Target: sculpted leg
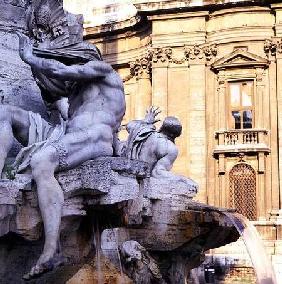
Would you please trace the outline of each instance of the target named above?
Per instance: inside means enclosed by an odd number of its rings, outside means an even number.
[[[90,159],[96,158],[100,156],[111,156],[113,151],[111,133],[108,135],[104,134],[105,127],[96,126],[93,131],[89,130],[77,132],[68,133],[58,142],[53,143],[52,145],[35,154],[32,158],[31,165],[33,177],[36,182],[37,186],[38,197],[39,205],[44,225],[45,237],[45,243],[43,251],[37,263],[24,278],[28,280],[53,268],[58,265],[56,262],[56,252],[60,229],[61,217],[61,213],[64,200],[63,191],[53,175],[60,165],[67,169],[73,168]]]
[[[11,148],[13,143],[13,133],[11,123],[7,121],[0,121],[0,135],[1,139],[0,148],[0,177],[1,177],[7,155]]]
[[[55,148],[51,146],[34,155],[31,161],[31,165],[33,177],[37,184],[38,200],[44,225],[45,237],[45,242],[43,251],[35,266],[31,269],[30,273],[24,276],[25,279],[30,279],[44,272],[52,269],[58,264],[54,258],[56,254],[61,220],[61,214],[64,198],[62,190],[54,175],[55,170],[59,164],[59,160],[57,152]]]
[[[28,141],[29,125],[30,125],[29,120],[29,115],[27,111],[23,110],[18,107],[6,105],[0,105],[0,178],[2,173],[5,162],[6,157],[12,146],[14,137],[22,144],[25,146]]]

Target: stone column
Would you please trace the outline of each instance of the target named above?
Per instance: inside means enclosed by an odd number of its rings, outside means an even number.
[[[180,137],[176,139],[176,144],[179,150],[179,156],[174,165],[173,169],[176,173],[183,174],[190,177],[190,171],[191,169],[187,163],[190,157],[188,153],[189,151],[189,141],[188,137],[190,132],[189,123],[189,112],[190,104],[189,89],[191,84],[190,82],[188,65],[186,61],[180,62],[170,62],[168,70],[168,116],[175,116],[181,121],[182,127],[182,133]]]
[[[265,44],[265,50],[269,58],[270,62],[269,68],[270,88],[269,98],[270,104],[270,144],[271,154],[269,164],[271,164],[271,192],[272,196],[271,203],[271,218],[274,220],[281,215],[281,201],[280,201],[282,194],[282,151],[279,149],[282,149],[282,83],[280,79],[282,75],[282,43],[281,39],[276,38],[271,41],[267,41]]]
[[[218,113],[215,102],[216,86],[215,87],[216,79],[216,75],[211,71],[209,66],[206,71],[207,84],[206,89],[206,110],[207,144],[207,186],[208,204],[214,206],[216,205],[215,201],[216,189],[216,179],[215,175],[216,171],[216,164],[217,162],[213,155],[213,152],[215,148],[216,143],[215,134],[215,125],[217,125],[216,121],[217,117],[215,114]],[[224,156],[223,159],[224,162]]]
[[[276,4],[272,4],[271,7],[275,12],[275,34],[277,38],[273,38],[272,42],[268,41],[265,46],[267,48],[266,52],[268,52],[269,59],[271,60],[270,68],[270,83],[272,83],[272,88],[270,87],[271,92],[270,93],[271,100],[270,104],[271,114],[270,112],[271,120],[271,155],[272,173],[272,177],[274,177],[274,183],[272,180],[272,210],[271,214],[273,219],[282,218],[282,207],[281,203],[282,193],[282,80],[281,82],[282,74],[282,39],[281,41],[282,33],[282,6],[281,2]],[[275,179],[275,173],[279,178]],[[276,60],[276,71],[275,68],[275,58]],[[273,145],[275,148],[273,153]],[[276,104],[277,107],[272,107]],[[278,150],[277,147],[277,140],[278,142]],[[278,162],[278,169],[277,166],[277,160]]]
[[[207,188],[206,184],[207,172],[207,146],[206,123],[206,57],[203,49],[198,46],[194,46],[190,53],[189,60],[190,85],[189,92],[189,110],[188,108],[189,116],[189,138],[190,174],[191,178],[196,180],[199,184],[200,191],[197,196],[198,200],[205,203],[207,202]]]
[[[275,181],[272,185],[273,190],[273,194],[272,215],[277,215],[276,211],[280,210],[279,214],[282,219],[282,211],[281,213],[282,207],[281,203],[282,191],[282,80],[281,82],[282,74],[282,55],[281,50],[276,55],[276,80],[277,84],[276,89],[277,100],[275,103],[275,97],[272,98],[273,102],[272,105],[277,104],[277,109],[273,110],[271,106],[272,112],[271,115],[271,124],[273,125],[271,128],[271,141],[276,139],[275,144],[271,142],[271,152],[272,160],[274,160],[272,163],[273,167],[272,168],[272,173],[275,178],[275,174],[279,175],[279,180]],[[273,120],[278,116],[278,122]],[[273,152],[273,145],[275,148],[275,152]],[[278,139],[278,150],[277,147],[277,137]],[[277,159],[279,167],[277,169]],[[274,127],[276,128],[273,134]],[[280,205],[278,202],[280,198]],[[278,128],[278,133],[276,132]],[[274,65],[274,63],[271,64]]]
[[[264,114],[264,108],[263,99],[265,91],[265,83],[263,79],[264,75],[264,70],[261,68],[257,68],[256,71],[256,87],[255,85],[256,91],[255,89],[256,98],[255,103],[256,101],[255,108],[256,111],[255,116],[255,127],[258,128],[264,128],[268,126],[266,125],[265,125],[267,121]]]
[[[218,97],[218,118],[219,116],[218,123],[218,129],[221,130],[226,130],[227,125],[227,121],[228,119],[226,115],[226,105],[227,107],[226,100],[227,95],[226,92],[226,84],[224,71],[219,71],[218,78],[217,77],[218,83],[218,87],[217,91]]]
[[[152,105],[159,107],[162,112],[159,117],[162,120],[167,116],[168,112],[168,65],[169,61],[168,56],[169,49],[165,48],[157,48],[153,50],[152,67]]]
[[[148,52],[141,58],[136,60],[135,62],[131,63],[131,73],[135,75],[136,76],[137,84],[137,91],[136,93],[134,106],[135,112],[134,118],[136,119],[140,119],[144,118],[146,111],[152,104],[152,95],[151,72],[151,68],[152,64],[151,61],[152,57],[150,53]]]
[[[260,129],[263,128],[269,128],[269,122],[267,118],[267,111],[266,106],[264,103],[264,98],[267,94],[266,93],[266,89],[264,77],[265,73],[264,69],[260,68],[256,68],[256,75],[255,98],[256,96],[255,105],[255,127]],[[265,173],[264,169],[265,157],[264,153],[258,153],[258,162],[257,185],[257,208],[258,208],[257,212],[258,216],[257,216],[259,220],[266,220],[266,210],[268,202],[267,201],[268,196],[266,195],[265,178]],[[275,154],[275,149],[274,152]]]
[[[152,104],[152,87],[151,83],[150,74],[142,74],[141,76],[137,78],[137,90],[135,104],[135,115],[136,119],[139,119],[144,118],[146,111]]]

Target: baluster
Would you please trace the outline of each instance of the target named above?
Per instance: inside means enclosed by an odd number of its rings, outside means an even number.
[[[250,134],[251,133],[247,132],[245,134],[245,142],[244,140],[245,143],[243,144],[249,144],[250,138]]]
[[[238,134],[238,142],[239,144],[243,144],[244,142],[245,136],[244,138],[244,133],[242,132],[238,132],[237,136]]]
[[[236,134],[234,133],[230,134],[232,135],[232,145],[235,145],[236,143]]]
[[[228,145],[229,143],[228,133],[226,133],[222,134],[224,135],[224,145]]]
[[[258,143],[258,132],[253,132],[253,143],[256,144]]]

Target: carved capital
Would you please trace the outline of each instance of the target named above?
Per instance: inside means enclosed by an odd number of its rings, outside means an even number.
[[[186,49],[186,56],[188,56],[187,60],[203,59],[204,57],[203,49],[198,45],[194,45],[193,47],[188,47],[184,48]]]
[[[210,61],[217,55],[217,47],[214,43],[213,45],[195,45],[191,47],[186,46],[184,49],[184,53],[187,61],[188,60],[204,59],[209,62]]]
[[[282,39],[280,38],[274,38],[270,40],[267,39],[264,44],[264,50],[268,57],[271,55],[272,56],[276,56],[278,54],[282,54]]]
[[[205,55],[207,61],[211,61],[215,56],[216,58],[217,52],[217,45],[214,44],[209,46],[204,46],[203,49],[203,51]]]
[[[152,61],[155,63],[161,62],[162,63],[169,62],[171,60],[172,56],[172,49],[170,48],[153,48],[152,51]]]
[[[147,49],[145,53],[142,57],[137,59],[133,62],[130,63],[130,75],[131,73],[132,77],[134,76],[139,77],[137,78],[144,76],[142,75],[146,75],[150,76],[151,75],[152,61],[153,54],[152,50],[148,49]]]

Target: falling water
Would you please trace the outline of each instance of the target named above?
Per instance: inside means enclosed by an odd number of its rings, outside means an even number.
[[[125,280],[122,266],[120,254],[118,246],[119,244],[118,240],[118,236],[115,230],[113,230],[115,236],[116,242],[116,250],[118,259],[120,272],[121,276],[121,281],[120,281],[121,283],[125,282],[124,280],[124,278]]]
[[[262,241],[259,236],[257,231],[253,224],[245,217],[240,214],[236,213],[224,212],[220,212],[227,217],[229,221],[231,221],[241,236],[244,242],[254,267],[258,282],[258,284],[277,284],[276,278],[272,266],[271,262],[266,252]]]
[[[98,284],[102,284],[104,283],[104,279],[102,270],[101,259],[101,243],[100,232],[98,224],[98,222],[97,221],[96,225],[97,226],[93,225],[93,231],[94,239],[95,251],[96,265],[98,280]]]

